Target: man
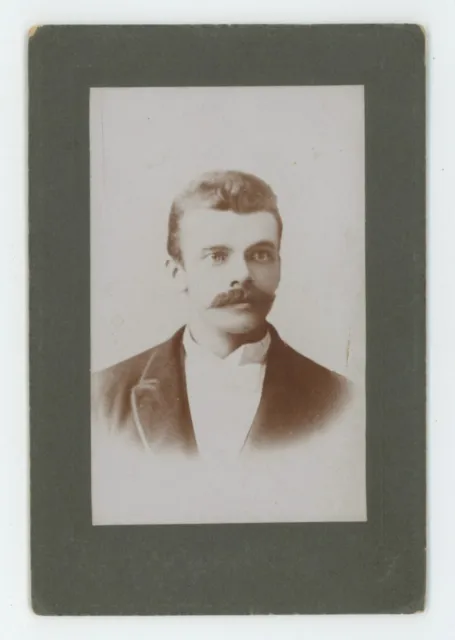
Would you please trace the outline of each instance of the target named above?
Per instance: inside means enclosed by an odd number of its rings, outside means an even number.
[[[236,171],[206,173],[186,189],[173,203],[169,217],[168,266],[172,278],[188,300],[188,324],[167,341],[93,376],[92,384],[94,420],[103,419],[113,432],[125,435],[147,450],[156,451],[172,448],[209,456],[236,455],[242,451],[268,444],[289,441],[321,425],[346,399],[349,385],[345,379],[298,353],[285,343],[267,320],[280,280],[282,223],[275,194],[267,184],[256,176]]]

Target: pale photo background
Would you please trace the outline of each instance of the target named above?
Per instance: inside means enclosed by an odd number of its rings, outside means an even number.
[[[346,411],[318,435],[289,449],[226,468],[161,458],[143,464],[121,452],[92,447],[92,500],[94,524],[174,522],[292,521],[365,520],[365,375],[364,116],[363,86],[329,87],[92,88],[90,102],[91,197],[91,321],[92,371],[100,370],[164,341],[185,322],[185,299],[174,291],[165,268],[168,213],[174,196],[191,180],[206,170],[233,169],[251,172],[266,180],[276,192],[284,226],[282,250],[282,280],[270,319],[286,342],[305,355],[349,378],[354,384],[354,398]]]

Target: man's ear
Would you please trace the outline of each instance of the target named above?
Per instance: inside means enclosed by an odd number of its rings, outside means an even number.
[[[184,268],[182,264],[171,258],[167,258],[165,265],[167,270],[178,291],[182,292],[186,292],[187,288],[187,282],[186,273]]]

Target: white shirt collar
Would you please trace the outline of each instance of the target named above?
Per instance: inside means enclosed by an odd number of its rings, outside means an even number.
[[[220,366],[240,366],[250,364],[264,364],[271,341],[271,337],[269,332],[259,341],[252,343],[247,343],[239,347],[225,358],[220,358],[194,341],[187,326],[185,329],[183,337],[183,345],[185,350],[186,356],[192,360],[195,359],[202,361],[211,362]]]

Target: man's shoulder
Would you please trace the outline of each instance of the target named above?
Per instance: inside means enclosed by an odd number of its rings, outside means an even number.
[[[98,407],[105,413],[111,413],[115,408],[123,410],[127,405],[129,396],[132,389],[140,380],[148,368],[150,363],[168,357],[177,333],[170,338],[148,349],[101,370],[92,373],[91,380],[92,410]]]
[[[299,352],[284,341],[283,341],[283,360],[291,372],[298,374],[311,372],[312,376],[317,380],[326,381],[344,380],[347,379],[340,374]]]
[[[131,377],[133,378],[140,377],[148,362],[154,355],[164,349],[168,340],[154,346],[148,349],[103,369],[92,373],[93,378],[112,382],[120,380],[124,380]]]
[[[338,405],[349,397],[351,386],[350,381],[344,376],[297,351],[280,337],[276,359],[283,385],[287,385],[290,394],[304,402],[308,402],[308,392],[316,404]],[[302,393],[304,388],[307,393]]]

